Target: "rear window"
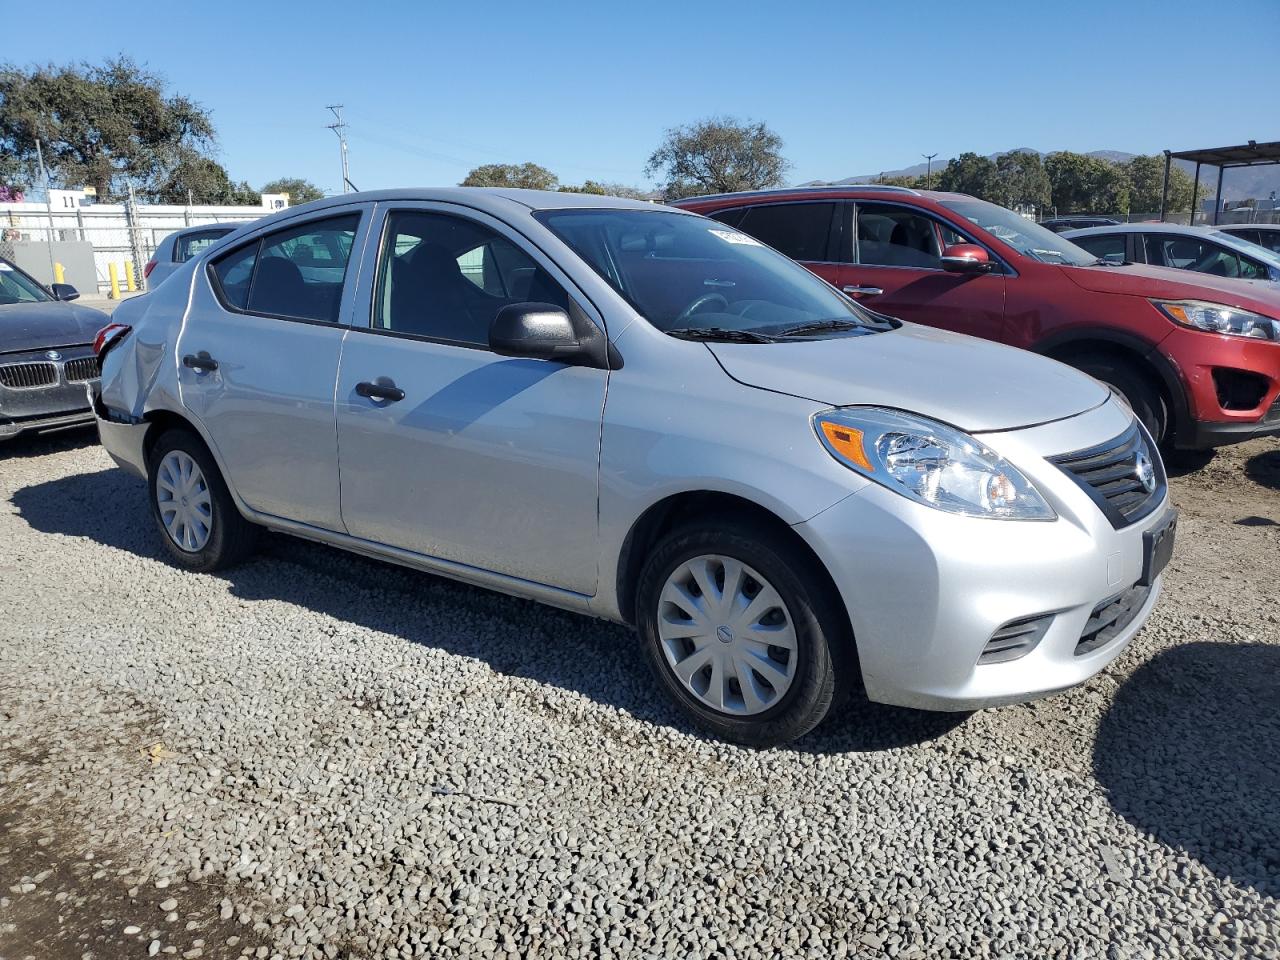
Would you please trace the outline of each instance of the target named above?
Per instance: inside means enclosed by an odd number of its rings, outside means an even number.
[[[236,228],[209,228],[211,229],[183,234],[176,239],[174,251],[174,261],[179,263],[187,261],[233,231]]]

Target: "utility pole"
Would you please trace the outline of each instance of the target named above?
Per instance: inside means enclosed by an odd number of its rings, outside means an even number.
[[[45,191],[48,222],[48,250],[50,269],[50,284],[55,283],[57,278],[53,246],[55,237],[50,188],[50,182],[43,159],[41,143],[39,139],[36,140],[38,162],[41,178]]]
[[[341,158],[343,190],[344,195],[355,188],[349,178],[347,141],[345,135],[347,125],[342,116],[343,104],[326,106],[334,114],[335,122],[326,126],[333,130],[339,139]]]
[[[926,185],[926,189],[931,189],[931,161],[938,155],[936,152],[931,154],[922,154],[921,156],[925,158],[927,162]]]

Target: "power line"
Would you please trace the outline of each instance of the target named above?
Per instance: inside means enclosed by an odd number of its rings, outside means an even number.
[[[348,126],[343,119],[342,112],[343,108],[342,104],[326,106],[334,115],[335,119],[334,123],[327,125],[329,129],[333,130],[339,139],[341,156],[343,191],[345,193],[350,192],[356,189],[349,179],[348,158],[348,146],[345,132]]]

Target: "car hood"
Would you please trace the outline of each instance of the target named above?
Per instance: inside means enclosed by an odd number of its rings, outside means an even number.
[[[1280,318],[1280,285],[1267,281],[1228,278],[1165,267],[1141,264],[1121,266],[1059,267],[1075,285],[1094,292],[1171,299],[1196,299],[1259,310],[1270,316]]]
[[[744,384],[836,406],[869,405],[892,407],[935,418],[971,432],[1011,429],[1071,417],[1106,402],[1110,392],[1095,380],[1060,363],[1032,353],[988,341],[906,323],[901,328],[885,333],[773,344],[711,343],[707,344],[728,374]]]
[[[50,301],[37,303],[0,305],[0,353],[28,351],[53,347],[91,343],[98,330],[109,322],[108,316],[99,310],[61,301]]]

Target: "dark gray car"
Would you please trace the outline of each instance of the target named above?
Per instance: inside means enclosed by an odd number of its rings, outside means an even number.
[[[110,321],[102,311],[67,302],[79,296],[71,285],[59,284],[46,288],[7,260],[0,259],[0,442],[26,432],[93,422],[85,385],[99,379],[99,364],[91,346],[96,332]]]

